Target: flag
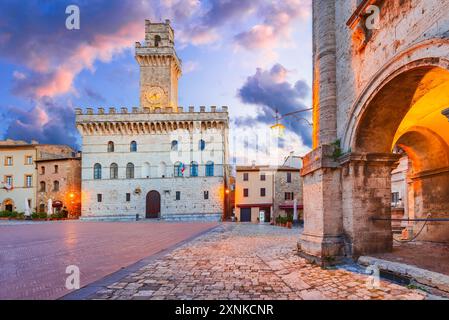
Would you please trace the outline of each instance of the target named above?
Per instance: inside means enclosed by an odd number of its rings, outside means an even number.
[[[185,169],[185,165],[182,163],[180,164],[182,176],[184,173]]]

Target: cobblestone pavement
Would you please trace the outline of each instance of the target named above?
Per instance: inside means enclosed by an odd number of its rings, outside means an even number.
[[[204,300],[225,299],[351,299],[424,299],[425,295],[421,291],[409,289],[392,283],[382,281],[377,289],[370,289],[367,285],[368,276],[343,270],[325,270],[315,265],[310,264],[296,254],[296,244],[298,236],[298,229],[288,229],[263,225],[237,224],[224,224],[218,228],[176,249],[169,254],[130,274],[118,282],[103,288],[89,298],[94,299],[200,299]]]
[[[55,222],[10,222],[2,221],[0,228],[0,299],[56,299],[70,292],[65,287],[66,276],[66,266],[75,265],[80,268],[80,274],[81,286],[86,285],[129,265],[179,243],[218,224],[215,223],[118,222],[85,222],[77,221]]]

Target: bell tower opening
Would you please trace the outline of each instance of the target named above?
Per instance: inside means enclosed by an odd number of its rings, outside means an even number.
[[[154,113],[156,109],[165,112],[166,108],[171,108],[171,112],[177,112],[178,104],[178,81],[182,73],[181,61],[177,56],[174,46],[174,32],[168,19],[163,23],[153,23],[149,20],[145,20],[145,43],[136,42],[136,48],[135,57],[140,66],[140,106],[141,110],[147,110]]]

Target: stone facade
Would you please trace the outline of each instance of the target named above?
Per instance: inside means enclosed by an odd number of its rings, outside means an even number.
[[[304,199],[305,217],[305,228],[299,244],[302,255],[324,262],[341,258],[392,250],[391,222],[383,219],[391,218],[391,171],[397,166],[400,155],[393,152],[398,146],[412,158],[414,186],[412,195],[414,218],[444,217],[449,212],[448,203],[440,197],[449,191],[447,187],[449,125],[442,113],[449,103],[449,33],[449,1],[431,0],[361,0],[317,0],[313,2],[314,42],[314,113],[313,151],[304,158],[304,195],[315,194]],[[449,228],[441,223],[430,222],[428,227],[434,226],[440,230],[431,237],[433,241],[444,241],[449,233]],[[432,177],[432,185],[439,187],[431,191],[424,177]],[[439,160],[429,161],[436,152]],[[425,207],[419,203],[429,203]]]
[[[297,210],[302,212],[302,179],[300,173],[300,169],[286,166],[273,167],[267,166],[257,166],[239,166],[236,168],[235,215],[238,221],[249,222],[260,222],[259,215],[262,210],[265,213],[264,222],[271,222],[279,216],[293,215],[295,201],[296,199]],[[246,212],[246,217],[242,217],[242,210]],[[250,216],[247,215],[250,211]]]
[[[153,23],[146,21],[146,40],[144,44],[136,43],[136,59],[140,66],[141,76],[140,86],[141,106],[130,109],[124,107],[119,110],[99,108],[96,113],[91,107],[84,114],[81,109],[77,109],[76,122],[83,139],[82,180],[82,217],[86,219],[130,219],[150,217],[168,219],[202,219],[219,220],[224,213],[226,192],[229,177],[228,156],[228,124],[229,120],[227,107],[218,108],[213,106],[208,110],[203,106],[196,110],[192,105],[185,110],[177,104],[177,83],[181,73],[181,64],[174,50],[174,33],[168,22],[162,23]]]
[[[36,166],[37,161],[59,157],[72,156],[74,151],[69,146],[40,144],[35,141],[29,143],[22,141],[5,140],[7,141],[0,141],[0,175],[2,182],[0,192],[0,211],[10,211],[25,212],[25,201],[28,201],[31,212],[36,212],[38,209],[37,199],[38,177]]]
[[[36,160],[37,176],[38,181],[37,186],[37,210],[40,212],[48,212],[48,200],[51,199],[53,204],[52,212],[56,212],[67,211],[70,218],[77,217],[81,215],[81,156],[76,156]]]

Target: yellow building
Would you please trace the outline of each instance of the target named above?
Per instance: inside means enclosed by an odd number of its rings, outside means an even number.
[[[36,211],[37,175],[35,161],[41,159],[64,156],[72,156],[73,150],[67,146],[40,144],[34,141],[27,143],[23,141],[6,140],[0,142],[0,211],[8,211],[25,212],[26,201],[32,212]]]
[[[237,166],[236,171],[235,208],[235,216],[239,222],[268,222],[272,221],[278,216],[282,216],[293,215],[295,203],[297,210],[302,210],[302,183],[299,168],[284,165],[279,167],[261,166],[252,165],[254,166]]]

